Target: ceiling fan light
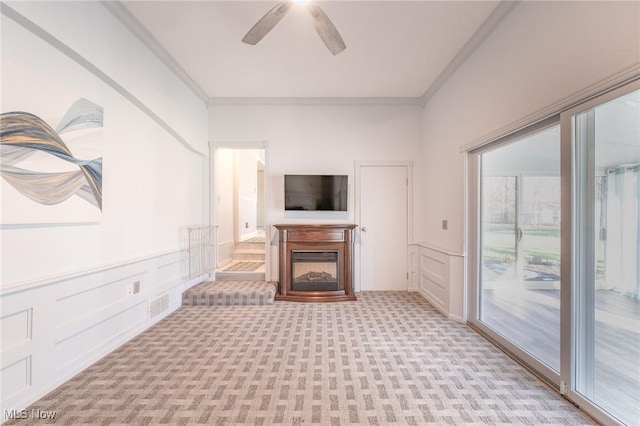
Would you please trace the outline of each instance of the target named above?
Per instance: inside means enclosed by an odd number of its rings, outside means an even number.
[[[347,48],[338,31],[324,11],[310,0],[282,0],[261,18],[249,31],[243,38],[242,42],[252,45],[257,44],[287,13],[292,3],[297,3],[304,2],[308,7],[305,9],[311,14],[316,31],[325,45],[334,56]]]

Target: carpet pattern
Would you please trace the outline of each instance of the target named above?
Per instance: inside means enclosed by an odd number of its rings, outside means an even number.
[[[402,292],[359,292],[358,302],[318,303],[277,302],[272,306],[183,307],[28,408],[57,411],[55,421],[65,424],[154,424],[271,425],[275,424],[370,425],[478,424],[573,425],[595,424],[592,420],[466,326],[447,320],[418,294]],[[19,422],[28,425],[32,418]]]
[[[254,271],[264,265],[264,262],[258,262],[244,261],[242,262],[238,262],[222,270],[224,271]]]
[[[193,287],[183,293],[183,306],[209,306],[232,305],[273,305],[276,291],[276,284],[272,282],[256,281],[215,281],[213,282],[206,282]]]

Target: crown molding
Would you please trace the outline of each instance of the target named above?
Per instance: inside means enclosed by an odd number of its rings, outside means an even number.
[[[364,105],[392,105],[415,106],[424,106],[422,98],[418,97],[319,97],[222,97],[212,97],[209,101],[209,106],[228,106],[237,105],[241,106],[258,105],[270,105],[274,106],[287,105]]]
[[[455,56],[431,84],[421,98],[422,103],[425,105],[432,98],[457,70],[479,47],[497,28],[502,22],[515,8],[520,2],[520,0],[502,0],[499,4],[481,25]]]
[[[209,102],[209,96],[191,77],[178,63],[168,51],[162,47],[158,40],[143,26],[121,1],[103,0],[99,2],[108,10],[138,38],[162,62],[180,79],[184,82],[187,87],[200,99],[206,104]]]

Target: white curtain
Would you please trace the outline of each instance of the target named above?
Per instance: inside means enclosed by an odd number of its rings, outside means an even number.
[[[640,193],[640,187],[638,173],[640,165],[624,166],[607,170],[606,235],[605,275],[607,288],[614,289],[637,299],[640,292],[640,275],[638,271],[640,264],[640,221],[639,217]]]

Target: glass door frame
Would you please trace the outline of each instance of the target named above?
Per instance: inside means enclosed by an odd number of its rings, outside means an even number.
[[[585,150],[578,150],[574,136],[576,132],[593,132],[594,121],[593,116],[587,116],[587,123],[577,130],[575,117],[610,101],[640,89],[640,80],[635,80],[588,100],[561,113],[561,191],[563,195],[561,203],[561,220],[564,225],[561,230],[561,258],[568,261],[561,263],[561,281],[571,285],[562,286],[561,291],[561,353],[561,381],[563,394],[587,413],[600,422],[609,423],[618,421],[576,390],[579,373],[586,377],[588,372],[578,371],[578,362],[593,363],[586,368],[591,369],[596,368],[593,353],[578,353],[578,344],[593,340],[594,327],[581,327],[580,318],[582,311],[594,306],[593,293],[595,282],[594,272],[586,266],[595,262],[593,246],[587,235],[595,213],[590,210],[581,214],[580,205],[593,205],[594,184],[588,178],[594,166],[595,154],[592,146]],[[589,287],[580,291],[581,284]]]
[[[481,228],[481,218],[482,171],[481,158],[482,154],[498,148],[510,145],[535,134],[560,124],[560,115],[555,115],[542,121],[513,133],[469,152],[467,156],[468,186],[467,225],[468,273],[468,281],[467,320],[469,325],[522,364],[528,367],[540,378],[559,391],[561,384],[560,374],[518,346],[510,342],[480,320],[480,308],[481,298],[479,286],[481,277]],[[522,181],[522,173],[518,177],[518,181]],[[561,331],[563,318],[561,314]]]

